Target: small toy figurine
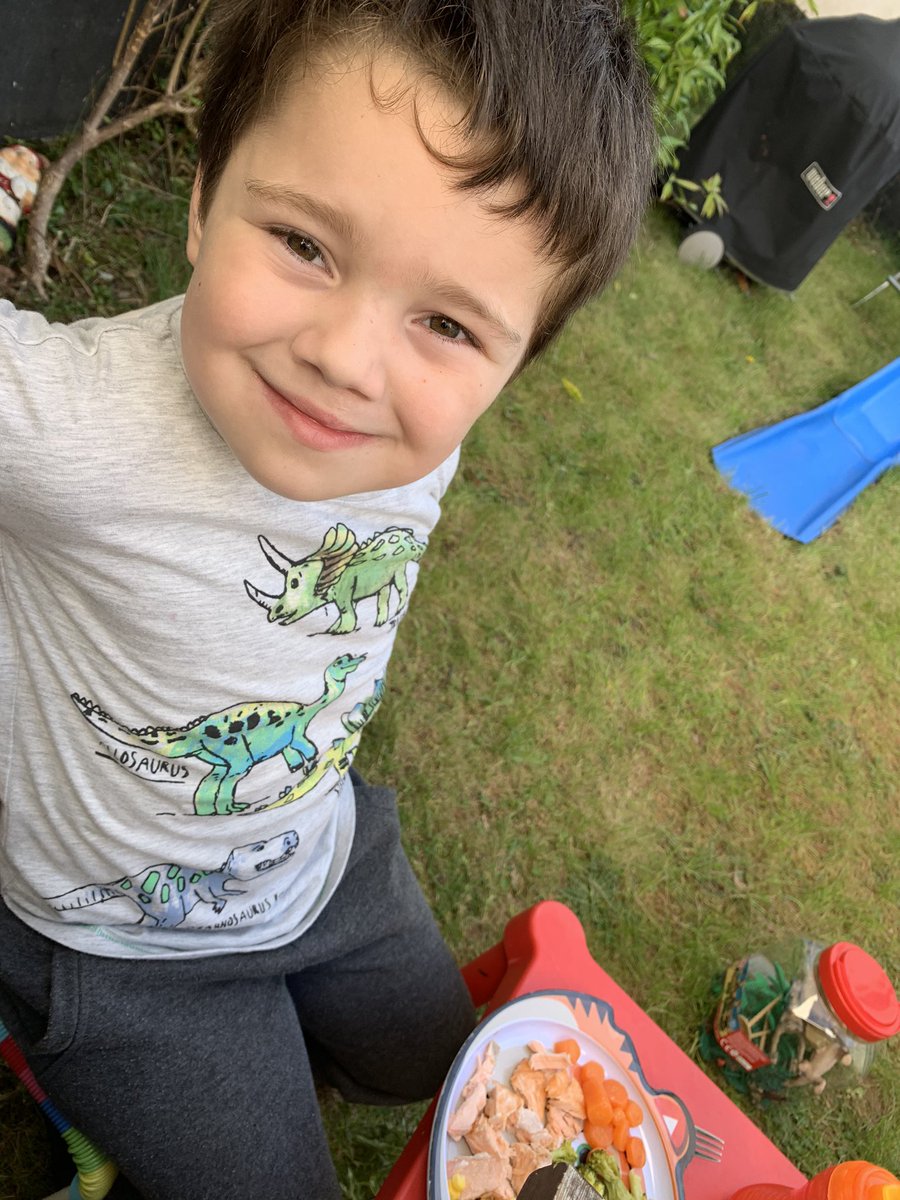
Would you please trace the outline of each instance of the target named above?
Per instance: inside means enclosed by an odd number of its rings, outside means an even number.
[[[826,1087],[825,1075],[838,1063],[846,1067],[852,1065],[852,1056],[841,1040],[832,1033],[802,1020],[788,1009],[784,1011],[776,1029],[769,1051],[774,1057],[781,1035],[789,1033],[797,1037],[797,1053],[795,1061],[795,1074],[787,1083],[788,1087],[811,1085],[814,1095],[820,1095]]]
[[[778,1061],[778,1048],[782,1037],[789,1034],[795,1038],[799,1048],[792,1052],[791,1058],[803,1058],[803,1038],[805,1027],[805,1022],[791,1010],[790,1006],[785,1006],[782,1010],[774,1029],[771,1043],[767,1051],[773,1061]]]
[[[49,165],[47,158],[20,143],[0,149],[0,254],[7,253],[13,247],[20,218],[31,211],[39,188],[42,171]]]
[[[826,1088],[826,1081],[824,1077],[831,1068],[839,1063],[846,1068],[852,1065],[852,1056],[840,1042],[829,1038],[811,1026],[806,1035],[806,1041],[814,1047],[811,1055],[798,1063],[798,1076],[787,1086],[796,1086],[806,1084],[812,1084],[814,1094],[819,1095]]]

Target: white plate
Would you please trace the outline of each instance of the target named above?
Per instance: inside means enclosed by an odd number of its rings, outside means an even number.
[[[472,1075],[478,1059],[492,1040],[499,1046],[493,1078],[505,1084],[516,1064],[528,1054],[528,1042],[539,1041],[551,1050],[557,1041],[571,1037],[583,1048],[579,1063],[596,1060],[603,1067],[606,1077],[620,1081],[644,1112],[643,1122],[632,1130],[644,1143],[647,1161],[641,1172],[647,1200],[683,1200],[681,1177],[685,1149],[693,1142],[692,1120],[681,1102],[669,1093],[659,1093],[649,1089],[629,1037],[616,1027],[611,1007],[601,1000],[578,993],[552,991],[531,994],[515,999],[495,1011],[476,1029],[459,1052],[449,1072],[437,1106],[430,1142],[428,1170],[428,1200],[450,1200],[446,1166],[448,1159],[469,1153],[465,1143],[448,1139],[446,1127],[457,1106],[461,1090]]]

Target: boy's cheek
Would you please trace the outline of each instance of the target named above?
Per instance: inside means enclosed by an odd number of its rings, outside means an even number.
[[[190,280],[185,299],[184,326],[190,335],[198,337],[212,346],[237,349],[258,339],[264,321],[266,301],[260,298],[245,277],[224,278],[214,269],[208,269],[201,263]]]

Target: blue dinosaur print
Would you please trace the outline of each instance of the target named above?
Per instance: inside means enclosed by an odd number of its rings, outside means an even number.
[[[262,874],[282,865],[293,855],[299,843],[298,834],[292,830],[277,836],[233,849],[224,863],[216,870],[199,870],[168,863],[156,864],[107,884],[90,884],[47,899],[56,912],[68,912],[98,904],[117,897],[124,897],[136,904],[141,913],[138,924],[153,922],[156,927],[173,928],[181,924],[199,902],[210,904],[216,914],[221,913],[229,900],[246,894],[248,889],[228,888],[229,883],[253,881]]]

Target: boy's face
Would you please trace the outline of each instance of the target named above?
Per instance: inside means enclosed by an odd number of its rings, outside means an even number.
[[[513,373],[525,352],[552,272],[538,255],[538,236],[531,225],[491,216],[482,196],[453,188],[453,176],[426,151],[408,99],[387,110],[373,102],[370,84],[382,95],[405,80],[399,61],[381,57],[371,73],[363,60],[311,72],[291,86],[277,111],[245,134],[228,161],[202,226],[198,223],[196,187],[187,251],[194,270],[182,317],[183,354],[189,381],[207,415],[247,471],[268,489],[296,500],[310,501],[403,485],[426,475],[449,455]],[[453,104],[423,87],[417,89],[422,132],[437,149],[453,148],[448,124],[459,116]]]

